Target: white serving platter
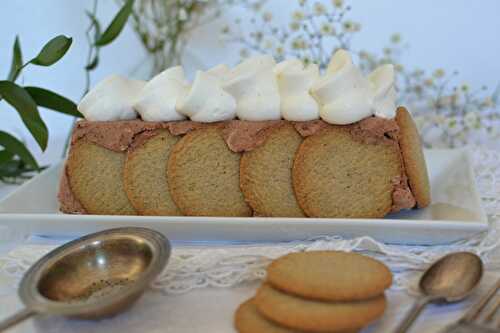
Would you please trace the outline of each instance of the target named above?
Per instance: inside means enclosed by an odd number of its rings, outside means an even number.
[[[300,240],[329,235],[337,235],[348,238],[362,236],[369,236],[387,243],[424,245],[443,244],[466,238],[487,230],[488,224],[476,187],[469,153],[466,149],[446,150],[425,150],[432,188],[432,205],[428,208],[401,212],[382,219],[327,219],[305,218],[234,218],[212,217],[161,217],[127,216],[69,215],[58,213],[58,205],[56,197],[62,163],[52,167],[31,180],[0,202],[0,225],[20,229],[33,235],[57,237],[72,237],[105,229],[124,226],[139,226],[152,228],[164,233],[172,240],[178,242],[274,242]]]

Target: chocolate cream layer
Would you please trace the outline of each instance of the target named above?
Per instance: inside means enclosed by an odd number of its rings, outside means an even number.
[[[71,144],[83,139],[116,152],[123,152],[144,142],[149,137],[155,135],[155,130],[166,129],[173,135],[183,135],[192,130],[211,126],[215,126],[222,129],[223,136],[230,150],[237,152],[250,151],[264,143],[271,129],[289,122],[285,120],[269,121],[247,121],[235,120],[213,123],[201,123],[190,121],[162,122],[145,122],[141,120],[100,122],[82,120],[78,122],[73,132]],[[400,153],[402,171],[401,175],[392,179],[393,191],[392,196],[393,202],[392,211],[396,212],[402,209],[414,208],[416,202],[408,183],[408,179],[404,169],[404,165],[398,142],[399,128],[396,121],[375,117],[370,117],[348,126],[353,137],[367,144],[381,144],[396,145]],[[73,194],[68,179],[66,167],[61,178],[58,197],[60,204],[60,210],[65,213],[76,214],[86,214],[85,209]],[[313,135],[326,128],[333,126],[321,120],[303,122],[294,122],[295,129],[304,137]]]

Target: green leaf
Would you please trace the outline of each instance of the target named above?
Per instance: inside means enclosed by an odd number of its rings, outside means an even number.
[[[58,112],[77,117],[82,118],[83,116],[77,109],[77,105],[70,100],[60,95],[48,90],[42,88],[36,87],[23,87],[31,96],[38,106],[44,107]]]
[[[132,11],[134,0],[128,0],[125,4],[120,10],[109,25],[104,32],[96,42],[95,45],[98,46],[103,46],[108,44],[118,37],[118,36],[123,29]]]
[[[6,151],[16,155],[28,165],[38,169],[38,165],[35,159],[23,143],[8,133],[0,130],[0,145],[4,147]]]
[[[13,53],[11,66],[9,74],[7,79],[14,82],[17,78],[23,65],[22,54],[20,46],[20,42],[18,36],[16,36],[15,41],[13,47]]]
[[[15,154],[7,150],[1,150],[0,153],[0,165],[9,161],[10,161]]]
[[[12,82],[3,80],[5,81],[0,81],[0,93],[6,102],[15,108],[26,126],[35,139],[42,150],[46,150],[48,139],[48,131],[45,124],[41,118],[35,102],[29,93],[23,88]]]
[[[30,61],[30,63],[41,66],[49,66],[57,62],[63,57],[70,47],[72,43],[72,39],[62,35],[59,35],[51,40],[44,46],[40,52],[35,58]]]

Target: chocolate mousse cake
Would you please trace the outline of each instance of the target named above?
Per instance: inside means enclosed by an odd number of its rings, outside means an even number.
[[[295,58],[275,65],[273,57],[261,56],[251,58],[232,69],[223,64],[205,72],[198,72],[191,84],[186,80],[181,66],[170,68],[146,83],[113,75],[100,83],[84,97],[78,108],[86,119],[79,121],[74,129],[68,158],[62,176],[59,193],[60,211],[70,214],[236,216],[358,218],[379,218],[398,210],[426,207],[430,202],[430,186],[418,133],[409,111],[395,106],[394,72],[390,65],[383,66],[366,77],[354,66],[348,52],[341,50],[335,53],[327,70],[322,76],[314,65],[305,66]]]

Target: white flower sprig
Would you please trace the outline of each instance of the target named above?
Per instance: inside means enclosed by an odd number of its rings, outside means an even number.
[[[288,24],[274,24],[272,13],[266,10],[265,1],[258,1],[258,5],[245,7],[253,13],[249,22],[244,22],[237,17],[234,25],[224,27],[221,32],[224,40],[241,46],[240,55],[243,59],[254,53],[263,53],[272,54],[278,62],[288,57],[296,57],[307,63],[314,62],[322,69],[326,68],[333,53],[340,48],[346,49],[358,56],[360,67],[366,74],[380,65],[390,63],[394,64],[397,75],[396,82],[401,104],[408,106],[412,112],[420,129],[424,143],[427,147],[438,146],[456,147],[467,143],[492,143],[500,148],[500,113],[498,109],[500,101],[500,85],[492,93],[486,86],[475,90],[466,83],[456,84],[458,71],[448,75],[443,68],[428,72],[418,68],[408,69],[401,62],[403,54],[407,49],[407,45],[403,44],[401,35],[395,34],[390,37],[389,44],[378,53],[352,48],[351,41],[353,36],[361,30],[361,24],[347,19],[351,6],[345,4],[343,0],[333,0],[328,3],[310,0],[298,0],[297,8],[291,10]],[[250,23],[252,29],[241,29],[243,23]]]

